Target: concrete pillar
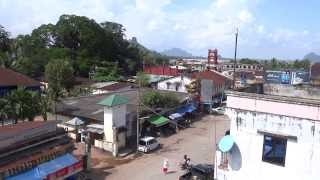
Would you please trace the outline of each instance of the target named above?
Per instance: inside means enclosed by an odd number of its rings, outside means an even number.
[[[113,141],[112,146],[113,144],[112,149],[112,153],[114,157],[117,157],[118,155],[118,145],[117,136],[118,132],[117,134],[117,130],[114,126],[112,129],[113,131]]]

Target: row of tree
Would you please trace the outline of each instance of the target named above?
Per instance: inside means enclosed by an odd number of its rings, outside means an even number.
[[[307,59],[290,61],[279,60],[275,58],[273,58],[270,60],[258,60],[246,58],[243,58],[239,60],[239,63],[246,64],[259,64],[263,65],[266,70],[285,70],[289,69],[294,70],[304,70],[308,71],[310,67],[311,62]]]
[[[145,93],[142,98],[142,103],[147,106],[155,109],[156,108],[172,108],[177,106],[178,104],[179,106],[179,100],[177,96],[175,94],[171,93],[161,93],[154,91],[150,91],[146,93]]]
[[[41,95],[37,92],[30,91],[26,90],[23,88],[19,88],[16,90],[14,90],[4,97],[0,98],[0,118],[2,125],[5,123],[5,120],[12,120],[14,124],[15,123],[18,123],[18,120],[22,120],[33,121],[34,119],[37,115],[41,115],[46,122],[47,118],[47,113],[50,109],[51,105],[50,106],[49,96],[45,96]]]
[[[97,70],[97,79],[106,80],[119,78],[120,74],[124,76],[131,75],[135,75],[138,70],[141,70],[143,61],[146,63],[161,64],[167,62],[167,58],[155,52],[151,51],[139,44],[135,37],[128,41],[125,36],[125,28],[120,24],[112,22],[108,22],[98,23],[92,19],[83,16],[69,15],[62,15],[56,24],[44,24],[33,30],[31,34],[23,35],[19,35],[12,39],[9,32],[4,29],[0,24],[0,65],[9,68],[11,68],[30,76],[35,77],[43,76],[45,71],[45,66],[51,61],[58,59],[63,59],[70,63],[76,76],[88,77],[89,72]]]

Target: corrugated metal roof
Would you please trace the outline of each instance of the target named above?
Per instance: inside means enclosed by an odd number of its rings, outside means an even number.
[[[0,86],[24,86],[28,87],[41,86],[40,82],[37,81],[32,79],[31,78],[20,73],[14,71],[10,69],[5,69],[7,68],[0,67]]]

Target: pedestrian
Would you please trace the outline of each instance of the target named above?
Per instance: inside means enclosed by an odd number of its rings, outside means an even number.
[[[163,165],[162,170],[164,174],[167,174],[168,173],[168,169],[169,165],[168,159],[165,159],[163,163]]]

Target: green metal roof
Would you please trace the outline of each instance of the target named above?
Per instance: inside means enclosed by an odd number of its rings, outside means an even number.
[[[163,116],[153,116],[147,120],[149,121],[149,122],[154,125],[158,127],[166,124],[169,122],[169,119],[168,119]]]
[[[128,98],[123,96],[117,95],[112,95],[104,99],[98,103],[97,104],[111,107],[119,105],[128,103],[130,101],[127,99]]]

